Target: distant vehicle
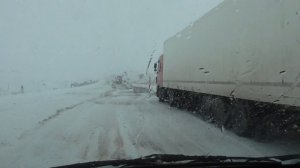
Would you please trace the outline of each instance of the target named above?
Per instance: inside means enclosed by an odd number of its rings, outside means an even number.
[[[288,137],[292,139],[300,136],[300,46],[300,0],[281,1],[271,0],[254,0],[244,1],[226,0],[207,14],[185,29],[166,41],[164,45],[164,52],[154,67],[157,74],[157,95],[160,101],[167,101],[172,105],[191,109],[196,111],[216,124],[232,130],[240,135],[264,137],[273,136]]]
[[[92,84],[96,83],[99,81],[88,80],[90,81],[86,81],[79,83],[77,82],[71,83],[70,87],[72,88],[73,87],[79,87]]]
[[[80,86],[80,84],[76,82],[73,83],[69,86],[72,87],[76,87]]]
[[[117,76],[116,76],[113,82],[114,83],[119,85],[123,83],[124,79],[123,81],[123,76],[119,75]]]

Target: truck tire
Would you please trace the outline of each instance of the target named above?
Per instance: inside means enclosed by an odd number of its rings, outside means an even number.
[[[181,108],[184,109],[188,110],[189,111],[195,111],[196,109],[196,108],[195,104],[198,103],[198,97],[200,96],[195,96],[197,95],[193,94],[190,92],[184,91],[186,92],[182,92],[181,95],[178,95],[181,97],[180,101],[181,101],[180,105],[181,103]]]
[[[220,127],[222,126],[227,127],[227,125],[226,125],[228,122],[229,114],[227,110],[227,103],[221,98],[214,98],[211,103],[212,105],[210,111],[211,109],[212,116],[217,125]]]
[[[286,111],[282,109],[272,109],[274,110],[270,110],[268,114],[264,116],[261,120],[261,123],[256,125],[254,137],[259,140],[263,140],[266,141],[271,140],[275,138],[286,139],[295,139],[299,140],[300,138],[300,130],[298,124],[299,126],[300,120],[300,115],[295,111],[288,109]]]
[[[261,119],[260,123],[257,123],[255,127],[254,134],[253,136],[255,140],[264,142],[266,141],[270,141],[272,138],[271,134],[272,130],[268,130],[266,126],[270,124],[269,121],[270,116],[266,116]]]
[[[163,88],[161,88],[157,86],[157,97],[159,98],[159,102],[163,102],[164,100],[164,92]]]
[[[211,109],[213,105],[212,104],[212,100],[214,99],[209,96],[204,96],[201,101],[200,109],[198,106],[199,111],[198,109],[198,113],[203,117],[203,119],[207,121],[207,120],[211,121],[212,120],[212,116]]]
[[[232,130],[234,132],[238,135],[242,136],[246,136],[249,135],[249,116],[248,118],[249,110],[249,106],[246,104],[239,101],[238,102],[234,102],[229,108],[228,111],[230,119],[229,120],[229,126]]]
[[[176,94],[174,90],[172,89],[168,89],[167,93],[168,95],[168,101],[171,107],[177,106],[176,105],[176,101],[175,98],[176,100],[176,95],[174,94]]]

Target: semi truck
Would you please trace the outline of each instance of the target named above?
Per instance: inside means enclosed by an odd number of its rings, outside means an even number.
[[[231,130],[240,135],[262,137],[270,137],[275,136],[295,138],[300,138],[300,50],[300,0],[225,0],[205,15],[183,30],[165,41],[163,53],[154,66],[156,72],[157,90],[156,94],[160,101],[165,101],[174,106],[190,109],[202,115],[204,119]]]

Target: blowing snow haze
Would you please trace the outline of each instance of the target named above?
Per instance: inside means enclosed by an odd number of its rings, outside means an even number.
[[[96,79],[112,74],[124,71],[144,72],[148,61],[152,52],[155,51],[154,55],[155,59],[162,53],[163,42],[168,38],[188,25],[222,1],[220,0],[127,0],[75,0],[71,1],[33,0],[28,1],[18,0],[0,0],[0,83],[1,81],[0,89],[7,89],[7,87],[18,87],[22,84],[44,81],[64,81]]]

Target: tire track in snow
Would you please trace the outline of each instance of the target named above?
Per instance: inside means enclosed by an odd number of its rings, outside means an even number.
[[[118,124],[120,137],[122,137],[123,141],[123,149],[124,153],[126,150],[126,154],[125,154],[127,158],[135,158],[140,157],[140,151],[139,153],[137,142],[136,144],[132,138],[130,138],[129,130],[127,129],[129,129],[128,124],[126,127],[125,124],[124,117],[122,117],[122,112],[118,112],[116,117],[117,117]]]
[[[204,154],[207,154],[208,148],[192,140],[191,137],[187,136],[184,132],[178,132],[178,127],[170,127],[169,121],[161,121],[159,117],[157,119],[152,117],[154,115],[158,115],[153,113],[148,117],[146,117],[148,121],[143,121],[143,123],[142,127],[136,136],[136,140],[137,144],[143,148],[150,148],[150,149],[159,153],[166,153],[166,151],[169,151],[167,147],[160,142],[170,143],[175,144],[172,146],[177,147],[172,149],[173,152],[178,153],[178,152],[183,153],[190,152],[184,150],[188,149],[192,151],[197,151]],[[164,129],[157,129],[156,133],[161,135],[160,137],[160,141],[157,141],[157,139],[151,139],[153,138],[148,136],[147,131],[151,131],[148,129],[152,127],[149,127],[145,126],[147,122],[159,122],[157,123],[162,125],[159,127]],[[159,107],[157,110],[155,110],[151,109],[146,106],[139,105],[137,108],[140,113],[146,114],[149,112],[157,111],[161,111]],[[173,110],[168,108],[167,114],[164,114],[171,117],[174,112]],[[175,140],[171,137],[173,137],[177,139],[181,139],[180,143]],[[142,131],[146,131],[145,135],[142,138],[141,135],[144,132]],[[149,102],[152,104],[157,104],[157,102]],[[144,127],[148,128],[146,129],[148,130],[144,130]],[[145,97],[146,100],[150,97]],[[172,135],[173,136],[168,136],[168,135]],[[182,113],[181,110],[180,113]],[[143,118],[145,118],[144,115]],[[190,115],[192,114],[187,114]],[[150,125],[152,124],[147,124]],[[188,146],[186,145],[189,144]]]
[[[82,102],[75,104],[71,106],[69,106],[56,110],[56,113],[52,115],[47,118],[43,119],[43,120],[38,122],[39,127],[45,126],[44,125],[48,122],[57,117],[63,113],[67,111],[71,110],[77,107],[78,106],[79,106],[85,103],[86,102]]]
[[[31,135],[37,130],[41,128],[47,124],[47,123],[61,115],[61,114],[65,112],[73,109],[85,103],[83,102],[82,102],[69,106],[56,110],[56,112],[52,115],[51,115],[44,119],[38,122],[38,124],[32,129],[28,131],[26,131],[19,136],[18,139],[19,140],[21,140]]]
[[[109,142],[107,138],[109,133],[109,131],[107,130],[102,132],[100,132],[98,136],[97,147],[97,153],[99,160],[104,160],[109,159],[109,152],[108,148],[109,146]],[[107,136],[104,136],[105,135]]]
[[[83,153],[81,157],[81,159],[86,160],[88,160],[88,158],[98,158],[94,156],[99,156],[99,144],[105,144],[103,140],[104,140],[101,135],[104,135],[104,130],[101,128],[100,128],[92,131],[91,132],[89,135],[88,142],[86,146],[83,151]],[[107,151],[103,150],[101,151],[103,151],[102,155],[105,156],[107,153]],[[99,157],[98,160],[100,160]]]
[[[127,158],[126,157],[124,149],[124,141],[122,135],[121,137],[120,129],[120,125],[119,121],[117,117],[117,113],[115,112],[114,112],[111,123],[112,123],[111,131],[110,132],[113,140],[111,142],[115,148],[115,150],[111,153],[110,158],[117,159]]]
[[[127,129],[122,124],[124,123],[122,115],[125,109],[125,112],[129,106],[136,106],[135,101],[138,97],[130,92],[126,91],[127,92],[121,91],[123,92],[118,92],[114,94],[114,92],[110,92],[106,101],[112,103],[101,103],[101,106],[108,106],[111,110],[105,114],[106,116],[104,124],[101,131],[98,136],[98,157],[100,160],[111,159],[118,159],[131,157],[135,157],[139,156],[135,146],[133,141],[129,138],[129,134]],[[123,99],[124,94],[126,94],[125,97],[131,97],[129,99],[120,104],[119,98]],[[121,110],[117,110],[120,108],[115,108],[121,105],[127,105]],[[100,104],[98,99],[92,102],[96,104]],[[86,152],[90,154],[90,151]],[[136,154],[133,156],[131,155]]]
[[[149,139],[145,141],[143,141],[144,134],[143,136],[143,134],[146,128],[145,129],[145,124],[146,122],[144,114],[147,114],[148,110],[145,105],[145,99],[147,99],[147,95],[149,94],[142,94],[144,95],[139,94],[134,96],[127,100],[127,101],[132,103],[129,105],[132,105],[133,109],[123,109],[122,111],[118,111],[117,114],[118,122],[120,125],[123,124],[120,128],[120,131],[122,136],[124,140],[124,148],[128,157],[135,158],[140,157],[145,153],[143,149],[147,148],[155,153],[159,152],[160,153],[164,153],[164,150],[159,146],[158,146]],[[134,117],[133,119],[129,119],[124,111],[132,111],[137,112]],[[125,108],[130,108],[130,106],[126,106]]]
[[[118,125],[116,124],[114,120],[109,120],[110,124],[106,126],[110,126],[109,127],[103,128],[104,131],[99,132],[98,136],[97,149],[98,160],[116,159],[120,159],[125,157],[125,153],[124,148],[123,150],[124,144],[123,139],[118,129]],[[87,146],[91,146],[94,144],[90,144]],[[86,147],[89,148],[90,150],[90,147]]]
[[[101,122],[103,126],[99,127],[95,127],[87,133],[88,139],[87,145],[83,149],[81,152],[81,159],[85,160],[88,158],[95,158],[92,160],[102,160],[114,158],[119,159],[126,157],[124,149],[124,144],[123,137],[120,132],[120,126],[115,111],[105,111],[104,113],[106,116],[105,120]],[[114,99],[123,95],[115,95],[115,90],[111,90],[103,93],[98,97],[94,99],[86,100],[90,103],[97,104],[103,97],[109,100]],[[112,104],[103,104],[110,107]],[[115,109],[115,106],[111,106],[113,107],[108,109]]]
[[[59,109],[57,109],[55,113],[40,121],[38,123],[35,127],[30,130],[26,131],[19,136],[18,139],[19,140],[21,140],[31,135],[37,130],[43,127],[48,123],[56,118],[60,116],[64,113],[68,111],[72,110],[86,103],[91,102],[100,97],[98,95],[97,97],[91,98],[81,102],[74,104],[70,106],[67,106],[63,108]]]
[[[110,90],[105,92],[101,94],[99,95],[101,96],[94,97],[81,102],[75,104],[70,106],[67,106],[63,108],[56,110],[56,113],[52,115],[47,118],[44,119],[38,123],[40,126],[41,127],[45,125],[46,123],[62,114],[63,113],[67,111],[71,110],[79,106],[89,102],[92,102],[100,98],[103,98],[108,96],[111,95],[114,90]]]
[[[84,104],[89,102],[93,102],[98,99],[101,98],[103,98],[111,96],[115,90],[114,88],[113,90],[105,91],[105,92],[100,94],[99,96],[91,98],[81,102],[68,106],[65,107],[60,109],[57,109],[55,113],[40,121],[38,123],[35,127],[30,130],[26,131],[21,134],[20,135],[17,139],[20,140],[24,139],[24,138],[29,136],[33,134],[34,134],[35,131],[43,127],[48,123],[54,119],[60,116],[64,113],[71,110],[76,108]]]

